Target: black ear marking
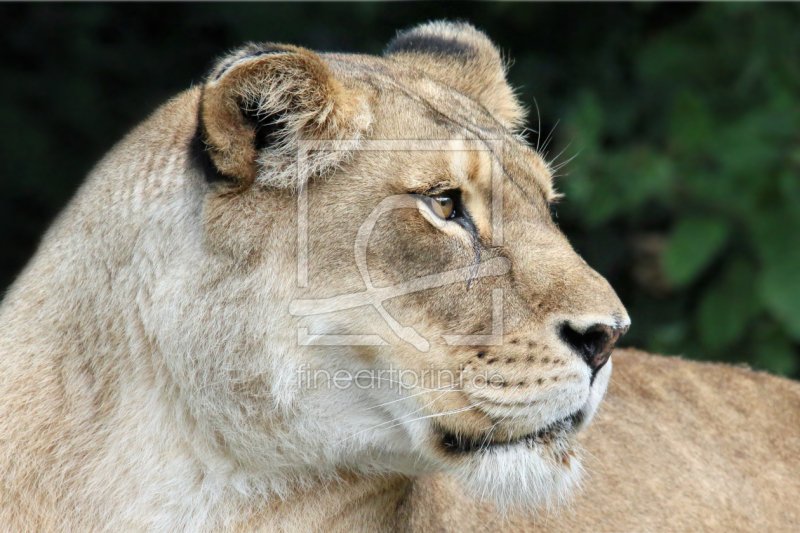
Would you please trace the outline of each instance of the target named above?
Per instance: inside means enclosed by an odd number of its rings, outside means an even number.
[[[202,116],[203,102],[201,97],[198,107],[197,120],[197,124],[194,133],[189,141],[188,150],[188,162],[191,168],[198,172],[208,184],[227,184],[231,185],[238,182],[235,178],[226,174],[222,173],[214,163],[208,150],[208,146],[205,140],[206,134]]]
[[[477,56],[477,51],[471,45],[462,41],[455,37],[445,37],[437,35],[425,34],[420,34],[412,30],[412,31],[400,34],[393,40],[389,44],[385,52],[386,56],[396,53],[415,53],[428,54],[454,57],[465,61]]]
[[[233,65],[243,60],[247,60],[266,55],[278,55],[290,52],[279,47],[264,47],[243,56],[236,58],[225,64],[214,78],[214,81],[218,81]]]
[[[202,96],[198,106],[197,123],[195,131],[189,142],[188,152],[190,165],[202,175],[208,184],[217,183],[233,184],[238,183],[237,179],[220,171],[213,161],[209,152],[209,148],[205,140],[206,136],[205,126],[202,117],[203,103]],[[268,148],[279,140],[279,134],[282,128],[286,111],[265,115],[259,115],[257,110],[241,102],[240,107],[243,116],[255,131],[254,142],[254,147],[258,151]]]
[[[188,150],[189,165],[201,175],[207,183],[212,184],[219,183],[232,184],[236,183],[236,179],[221,172],[213,162],[210,155],[206,144],[203,138],[202,128],[199,125],[194,134],[190,140]]]
[[[257,109],[253,108],[240,102],[240,107],[243,116],[248,123],[254,130],[255,134],[254,139],[254,147],[258,151],[268,148],[278,142],[280,137],[280,133],[283,128],[287,111],[278,112],[266,115],[259,114]]]

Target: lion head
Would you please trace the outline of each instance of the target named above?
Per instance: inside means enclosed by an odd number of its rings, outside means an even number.
[[[343,471],[418,473],[448,470],[474,491],[505,503],[537,504],[562,495],[578,479],[575,434],[590,421],[607,387],[612,346],[630,321],[613,289],[575,253],[549,214],[557,197],[548,163],[518,133],[525,116],[505,78],[505,66],[496,48],[483,34],[466,24],[430,23],[400,34],[381,57],[314,52],[288,45],[250,45],[219,61],[204,83],[167,106],[138,136],[162,137],[173,173],[149,169],[151,196],[161,199],[140,239],[151,270],[139,293],[143,328],[154,358],[163,366],[172,398],[188,425],[194,452],[247,485],[280,492],[307,476],[334,476]]]

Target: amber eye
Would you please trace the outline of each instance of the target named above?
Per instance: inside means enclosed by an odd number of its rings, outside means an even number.
[[[432,206],[437,215],[446,220],[453,217],[454,213],[454,202],[453,198],[445,196],[439,196],[435,197],[432,197]]]

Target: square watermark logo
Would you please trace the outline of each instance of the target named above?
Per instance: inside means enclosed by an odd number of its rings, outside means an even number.
[[[409,343],[422,353],[430,350],[430,340],[422,336],[412,324],[400,324],[384,307],[384,302],[399,296],[480,278],[505,275],[511,266],[507,258],[499,257],[479,261],[475,265],[421,276],[387,287],[375,287],[367,265],[367,249],[373,229],[382,215],[396,209],[418,209],[431,224],[441,227],[447,222],[432,212],[423,195],[399,194],[383,198],[363,221],[357,233],[353,247],[354,260],[363,283],[363,290],[322,299],[295,299],[290,304],[289,313],[298,317],[326,314],[362,307],[374,308],[399,341]],[[376,151],[389,152],[485,152],[489,155],[491,202],[490,209],[491,245],[496,248],[503,245],[503,194],[504,178],[502,170],[503,140],[376,140],[354,141],[300,141],[296,168],[300,175],[310,175],[314,152],[344,150],[352,152]],[[304,185],[299,191],[297,201],[297,288],[309,288],[309,209],[308,186]],[[493,289],[491,307],[492,325],[490,334],[461,334],[441,335],[448,345],[459,346],[501,345],[503,341],[503,289]],[[373,332],[357,334],[311,334],[306,327],[298,326],[297,341],[300,346],[381,346],[390,344],[387,340]]]

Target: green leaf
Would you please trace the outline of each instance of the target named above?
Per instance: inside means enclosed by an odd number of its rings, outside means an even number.
[[[727,224],[719,219],[704,217],[687,217],[679,221],[674,229],[664,252],[663,265],[668,278],[676,287],[685,286],[694,280],[710,263],[714,259],[726,242],[729,233]]]
[[[770,213],[765,213],[752,223],[751,229],[756,247],[763,265],[758,280],[758,293],[764,305],[794,339],[800,340],[800,238],[800,220],[787,209],[782,211],[776,210]]]
[[[787,262],[770,265],[763,270],[759,278],[760,296],[765,305],[784,326],[789,334],[795,339],[800,341],[800,267],[797,263]]]
[[[673,105],[670,124],[670,141],[676,149],[683,155],[692,155],[706,152],[710,141],[714,138],[715,130],[711,113],[707,104],[698,96],[697,92],[685,89],[678,94]]]
[[[756,297],[754,284],[755,268],[746,261],[739,259],[731,264],[717,282],[712,285],[703,296],[698,309],[697,318],[698,334],[703,345],[710,350],[716,351],[729,346],[741,339],[747,328],[748,321],[760,311],[760,303]]]

